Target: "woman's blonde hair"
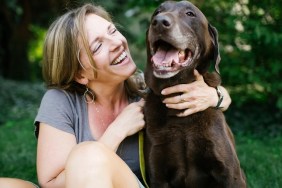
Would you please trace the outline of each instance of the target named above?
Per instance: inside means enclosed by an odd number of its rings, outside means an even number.
[[[81,67],[79,60],[79,53],[80,49],[78,39],[80,38],[88,56],[89,60],[93,67],[94,76],[97,76],[97,69],[90,50],[84,26],[86,16],[91,13],[95,14],[111,22],[112,20],[108,12],[100,6],[96,6],[92,4],[86,4],[81,7],[69,11],[60,17],[52,23],[47,32],[44,45],[43,54],[43,76],[47,85],[47,88],[58,88],[73,92],[77,92],[83,94],[86,88],[86,86],[80,84],[75,81],[75,77]],[[132,96],[141,96],[143,92],[140,92],[140,83],[136,82],[136,80],[140,81],[141,80],[134,77],[138,74],[135,74],[125,81],[125,85],[128,95]]]

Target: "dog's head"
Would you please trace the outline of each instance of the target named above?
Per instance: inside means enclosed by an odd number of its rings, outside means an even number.
[[[195,6],[191,3],[187,1],[176,2],[172,1],[168,1],[161,4],[155,11],[152,16],[150,25],[147,32],[147,54],[148,58],[147,63],[147,67],[145,73],[147,85],[151,88],[155,86],[157,80],[158,87],[158,92],[165,87],[183,82],[184,83],[190,82],[194,80],[193,71],[195,68],[202,74],[208,70],[211,61],[215,61],[215,68],[218,73],[219,71],[218,65],[220,61],[220,56],[218,46],[217,30],[209,24],[203,13]]]

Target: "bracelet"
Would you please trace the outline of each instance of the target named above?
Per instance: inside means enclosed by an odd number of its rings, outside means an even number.
[[[215,108],[218,109],[219,109],[224,97],[222,94],[222,93],[218,86],[216,87],[215,87],[218,97],[218,102]]]

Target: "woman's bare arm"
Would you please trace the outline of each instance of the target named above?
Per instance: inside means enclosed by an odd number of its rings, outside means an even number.
[[[68,156],[70,152],[76,144],[76,140],[74,135],[65,132],[43,123],[40,123],[40,129],[38,138],[37,153],[37,171],[38,179],[39,183],[42,188],[48,187],[53,188],[65,187],[65,167]]]

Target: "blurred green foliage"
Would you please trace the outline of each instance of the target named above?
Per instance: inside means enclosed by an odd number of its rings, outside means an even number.
[[[37,108],[39,107],[39,104],[45,90],[44,85],[42,84],[32,84],[28,82],[23,82],[17,81],[17,82],[10,80],[4,79],[0,77],[1,88],[0,93],[0,107],[1,105],[0,112],[0,126],[11,120],[17,120],[21,119],[25,117],[34,117],[37,112]]]

